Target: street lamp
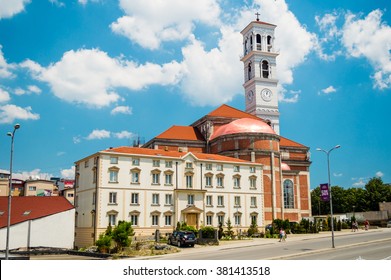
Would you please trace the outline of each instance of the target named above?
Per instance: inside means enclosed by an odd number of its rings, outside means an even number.
[[[325,153],[327,156],[328,174],[328,182],[329,190],[330,204],[331,222],[332,240],[332,248],[335,248],[334,239],[334,228],[333,213],[332,196],[330,180],[330,165],[329,156],[330,152],[341,147],[340,145],[336,145],[336,146],[327,151],[324,150],[319,148],[315,149],[318,151],[321,151]]]
[[[11,143],[10,162],[10,170],[9,185],[8,204],[8,212],[7,223],[6,242],[6,248],[5,259],[8,260],[9,258],[9,237],[10,233],[11,213],[11,203],[12,193],[11,195],[12,187],[12,174],[13,158],[14,138],[16,130],[20,128],[20,124],[16,124],[15,123],[13,132],[8,132],[7,135],[11,137]]]

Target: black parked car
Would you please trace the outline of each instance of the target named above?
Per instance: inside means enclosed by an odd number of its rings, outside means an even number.
[[[179,247],[186,245],[187,246],[194,247],[194,245],[196,242],[196,237],[194,233],[190,231],[175,231],[169,236],[168,240],[168,244],[172,245],[176,245]]]

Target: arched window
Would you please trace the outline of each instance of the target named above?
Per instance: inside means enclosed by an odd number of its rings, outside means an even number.
[[[257,50],[262,50],[261,37],[261,35],[257,34],[256,36],[256,40]]]
[[[250,51],[254,50],[253,49],[253,39],[251,35],[250,37]]]
[[[263,59],[261,67],[262,69],[262,77],[265,78],[269,78],[269,65],[268,61],[264,60]]]
[[[267,46],[268,52],[270,52],[272,48],[272,37],[271,36],[267,36]]]
[[[248,65],[248,80],[252,79],[251,78],[251,70],[252,72],[251,65],[251,61]]]
[[[287,179],[288,180],[285,180],[283,185],[284,187],[284,208],[294,208],[294,194],[293,183],[292,181]]]

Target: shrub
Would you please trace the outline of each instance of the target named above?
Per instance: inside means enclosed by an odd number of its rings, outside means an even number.
[[[206,239],[210,238],[208,239],[212,239],[214,238],[214,234],[215,230],[214,228],[210,226],[206,226],[201,229],[202,234],[202,238]]]
[[[98,240],[96,240],[95,244],[98,248],[98,251],[102,253],[106,253],[110,252],[112,238],[111,235],[101,234],[100,235]]]

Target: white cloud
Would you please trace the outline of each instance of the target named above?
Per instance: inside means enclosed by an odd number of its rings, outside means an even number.
[[[30,85],[27,87],[29,92],[39,94],[43,91],[38,87],[39,86],[34,85]]]
[[[181,49],[184,59],[182,63],[184,70],[184,75],[181,84],[182,91],[186,94],[185,98],[195,105],[216,105],[230,101],[237,94],[243,91],[242,85],[243,79],[242,70],[243,66],[239,59],[239,55],[242,49],[241,44],[241,36],[231,28],[221,28],[222,37],[219,42],[218,48],[214,48],[206,52],[203,43],[193,38],[192,43]]]
[[[94,140],[99,139],[97,140],[113,138],[122,139],[130,139],[134,137],[134,133],[124,130],[120,132],[113,132],[103,129],[95,129],[86,137],[83,139],[90,140]],[[79,137],[74,137],[73,141],[76,144],[81,142],[81,138]]]
[[[10,70],[15,67],[11,64],[8,64],[6,60],[2,51],[2,47],[0,44],[0,78],[11,78],[14,76]],[[0,9],[1,11],[1,6]]]
[[[363,57],[367,59],[375,70],[373,77],[374,81],[374,88],[386,89],[391,87],[391,27],[382,21],[383,12],[381,10],[377,9],[368,14],[364,19],[358,19],[356,14],[348,13],[346,16],[345,24],[342,31],[343,31],[342,41],[350,56],[358,58]]]
[[[12,104],[6,104],[8,105],[0,106],[0,123],[12,123],[16,120],[38,120],[40,117],[40,115],[35,113],[31,113],[32,109],[31,107],[27,107],[23,108]]]
[[[35,78],[48,83],[54,95],[63,100],[68,102],[82,104],[98,108],[107,106],[118,101],[121,97],[114,89],[122,87],[132,90],[139,90],[153,84],[168,85],[176,84],[180,78],[181,72],[181,65],[175,61],[161,65],[151,63],[147,63],[143,65],[138,65],[131,61],[124,60],[120,58],[112,58],[106,53],[97,49],[81,49],[76,51],[72,50],[65,53],[61,60],[50,65],[46,68],[33,61],[27,60],[20,65],[29,69]]]
[[[71,166],[71,168],[67,169],[63,169],[60,171],[61,177],[61,178],[68,179],[74,179],[75,177],[75,166]]]
[[[121,139],[130,139],[134,137],[134,134],[130,132],[126,131],[120,131],[122,132],[114,133],[113,132],[113,136],[116,138]]]
[[[19,179],[23,180],[32,179],[39,179],[50,180],[51,177],[54,177],[53,174],[47,173],[43,173],[42,174],[41,169],[35,169],[31,171],[22,171],[13,173],[13,177]]]
[[[279,101],[281,102],[290,103],[294,103],[298,102],[299,96],[301,94],[301,90],[295,90],[297,91],[292,90],[288,91],[285,89],[280,85],[278,85],[279,95]]]
[[[7,91],[2,89],[1,87],[0,90],[0,103],[8,102],[10,100],[10,96],[8,92]]]
[[[190,1],[176,0],[157,1],[153,0],[120,0],[120,8],[125,12],[125,16],[120,18],[115,22],[111,24],[112,31],[128,38],[145,48],[153,50],[158,48],[162,42],[169,41],[183,40],[191,36],[194,26],[194,22],[212,25],[217,24],[220,12],[220,8],[217,0],[199,0],[195,3]]]
[[[337,91],[333,86],[330,86],[326,88],[321,90],[323,93],[327,95],[328,94],[333,93]]]
[[[357,182],[353,183],[353,186],[356,187],[364,187],[366,184],[363,179],[359,179]]]
[[[24,11],[26,5],[30,3],[32,1],[30,0],[2,0],[4,1],[0,1],[0,19],[6,18],[10,18],[15,15],[23,11]]]
[[[333,173],[333,176],[336,177],[341,177],[344,175],[341,173]]]
[[[98,129],[94,130],[85,138],[88,140],[101,139],[110,138],[111,136],[111,132],[106,130],[96,130]]]
[[[120,114],[124,114],[131,115],[132,113],[132,108],[131,108],[128,106],[119,106],[115,107],[115,108],[111,110],[111,114],[113,115]]]
[[[384,175],[384,173],[380,171],[379,171],[377,172],[376,173],[376,177],[383,177]]]

